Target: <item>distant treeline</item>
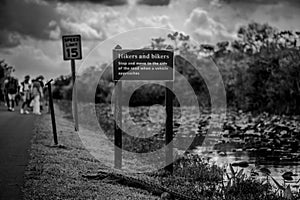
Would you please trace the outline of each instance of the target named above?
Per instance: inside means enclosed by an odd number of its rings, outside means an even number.
[[[195,68],[203,68],[207,60],[216,63],[223,80],[226,91],[227,101],[227,105],[231,108],[245,111],[258,112],[265,112],[283,114],[300,114],[300,54],[299,52],[300,32],[284,31],[280,31],[266,24],[251,23],[246,26],[240,27],[237,33],[237,40],[230,42],[226,41],[217,43],[216,45],[205,44],[197,45],[187,36],[177,32],[168,34],[165,38],[154,38],[149,46],[144,48],[151,49],[165,49],[171,40],[175,51],[175,69],[187,79],[194,90],[200,106],[209,108],[211,100],[207,86],[203,78]],[[100,71],[106,68],[107,64],[101,66],[88,68],[82,75],[78,77],[79,85],[85,88],[80,92],[91,90],[89,86],[90,81],[99,81],[97,90],[95,96],[95,103],[110,103],[112,93],[114,86],[111,74],[111,67],[107,68],[102,77],[95,77],[95,72]],[[147,84],[136,90],[130,100],[130,105],[135,106],[159,104],[164,104],[164,87],[157,84]],[[62,76],[56,79],[53,94],[55,99],[71,99],[72,92],[71,77],[67,76]],[[213,83],[216,78],[213,74],[204,74],[210,79],[209,83]],[[175,86],[180,87],[182,79],[178,78],[175,82]],[[85,94],[78,95],[80,100],[85,101]],[[184,96],[188,99],[190,94],[186,94],[182,91]]]

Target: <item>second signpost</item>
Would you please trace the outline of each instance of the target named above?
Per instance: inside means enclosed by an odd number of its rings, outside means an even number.
[[[174,58],[174,53],[172,47],[170,46],[165,50],[123,49],[118,44],[113,51],[113,79],[115,82],[115,110],[114,114],[115,118],[115,168],[120,169],[122,168],[122,96],[122,81],[165,81],[166,85],[165,99],[166,109],[166,131],[165,135],[166,151],[165,162],[166,160],[166,170],[172,173],[173,171],[173,99],[173,93],[172,93],[174,77],[174,70],[173,66]]]

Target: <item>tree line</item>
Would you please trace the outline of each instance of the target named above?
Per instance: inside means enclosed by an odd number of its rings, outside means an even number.
[[[197,44],[191,40],[189,36],[176,32],[168,34],[165,38],[153,38],[150,44],[144,49],[165,49],[168,45],[172,44],[175,52],[174,65],[176,70],[187,79],[194,90],[200,106],[206,108],[211,107],[211,101],[208,89],[203,77],[195,68],[195,66],[202,68],[205,64],[205,60],[212,60],[217,66],[222,77],[226,92],[227,103],[228,107],[248,112],[266,112],[280,114],[300,114],[300,61],[299,46],[300,32],[294,31],[282,31],[267,24],[261,24],[255,22],[240,27],[237,32],[237,39],[233,41],[223,41],[214,45],[210,44]],[[98,81],[98,87],[95,96],[95,103],[110,103],[112,92],[114,85],[112,78],[110,64],[105,63],[98,67],[90,67],[82,74],[77,79],[87,90],[91,89],[88,86],[91,79]],[[136,90],[130,100],[130,105],[135,106],[159,104],[164,104],[164,87],[157,84],[147,84]],[[54,97],[58,99],[71,99],[72,93],[71,76],[60,76],[54,83],[55,87],[53,93]],[[95,77],[95,72],[107,68],[102,77]],[[214,75],[206,74],[212,84],[216,78]],[[80,100],[84,101],[84,94],[79,95]],[[177,106],[179,101],[174,101]],[[177,80],[179,85],[181,80]]]

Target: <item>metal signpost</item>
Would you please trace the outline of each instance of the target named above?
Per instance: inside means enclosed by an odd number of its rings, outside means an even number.
[[[51,115],[52,124],[53,132],[54,144],[57,145],[58,145],[57,132],[56,127],[55,116],[54,112],[53,99],[52,94],[51,83],[53,80],[52,78],[50,81],[46,83],[47,87],[48,87],[49,99],[49,107]]]
[[[122,105],[121,101],[122,97],[122,81],[140,81],[149,80],[166,81],[166,91],[165,95],[166,105],[166,131],[165,138],[167,147],[166,150],[166,162],[168,165],[164,168],[172,173],[173,171],[173,121],[173,94],[172,92],[174,76],[175,72],[173,66],[174,58],[174,54],[173,50],[170,46],[165,50],[122,49],[118,44],[113,51],[113,79],[115,82],[115,112],[114,110],[115,119],[115,168],[121,169],[122,165]]]
[[[79,131],[78,118],[77,96],[77,91],[75,82],[76,78],[76,73],[75,60],[79,60],[82,59],[81,37],[80,35],[79,35],[64,35],[66,36],[62,36],[63,52],[63,59],[66,60],[71,60],[72,81],[73,85],[73,107],[74,111],[75,127],[75,131]]]

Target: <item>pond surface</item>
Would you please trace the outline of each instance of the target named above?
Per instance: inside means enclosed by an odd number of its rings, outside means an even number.
[[[244,170],[248,176],[263,180],[267,177],[259,170],[265,168],[269,169],[273,178],[282,184],[290,184],[291,188],[295,190],[299,190],[300,168],[300,150],[299,146],[300,142],[300,123],[299,116],[285,116],[269,115],[265,113],[255,116],[248,114],[231,112],[233,113],[227,113],[227,116],[224,120],[221,132],[219,132],[219,138],[217,138],[214,145],[205,147],[201,144],[197,145],[193,148],[193,152],[202,156],[221,167],[227,167],[230,163],[238,165],[243,162],[244,166],[240,167],[235,167],[235,169],[244,167]],[[208,128],[202,125],[199,129],[199,137],[206,137],[205,132]],[[287,172],[292,172],[293,176],[284,179],[282,175]]]
[[[254,115],[250,113],[227,111],[226,115],[222,114],[212,114],[206,111],[199,113],[195,112],[195,108],[188,107],[174,108],[173,127],[175,135],[175,147],[179,149],[185,149],[188,144],[192,140],[186,138],[194,138],[189,149],[194,153],[201,155],[212,163],[216,163],[220,167],[227,166],[234,163],[246,162],[248,166],[243,169],[247,175],[263,180],[267,177],[259,170],[265,168],[269,169],[272,177],[281,184],[290,184],[294,190],[299,188],[300,170],[300,116],[288,116],[270,115],[266,113],[262,113],[258,115]],[[139,113],[137,123],[144,123],[142,119],[148,119],[146,127],[153,125],[149,130],[156,132],[164,133],[164,124],[165,114],[163,106],[154,106],[149,108],[137,108],[132,110],[131,118],[135,116]],[[281,176],[287,172],[292,172],[293,176],[285,179]],[[235,169],[240,168],[242,167],[235,167]]]
[[[266,113],[262,113],[258,115],[254,115],[250,113],[227,111],[226,115],[222,114],[213,114],[207,111],[196,112],[196,108],[190,107],[182,107],[180,108],[174,108],[173,125],[173,130],[175,135],[174,144],[177,149],[183,150],[190,145],[189,150],[216,164],[221,167],[227,166],[231,163],[247,162],[248,166],[243,169],[249,177],[254,174],[256,179],[264,180],[267,177],[259,170],[265,168],[269,169],[273,178],[282,184],[290,184],[293,189],[298,189],[300,176],[300,116],[288,116],[270,115]],[[133,119],[136,125],[141,125],[151,131],[152,136],[158,133],[163,141],[164,135],[165,107],[157,105],[150,107],[129,108],[128,117]],[[292,181],[284,181],[282,175],[286,172],[293,172]],[[190,138],[194,138],[192,142]]]
[[[246,151],[238,150],[234,152],[232,151],[226,152],[226,154],[220,153],[221,152],[210,147],[209,148],[201,147],[197,147],[194,151],[195,154],[201,155],[205,158],[209,160],[209,162],[225,168],[228,173],[230,172],[228,165],[234,163],[241,163],[246,161],[249,165],[246,167],[232,167],[237,171],[241,169],[246,173],[248,177],[252,177],[262,181],[266,180],[266,176],[259,170],[262,168],[266,168],[270,170],[271,176],[275,179],[281,184],[290,184],[293,190],[299,190],[300,168],[300,161],[295,161],[288,163],[264,163],[262,164],[258,162],[259,158],[251,155],[252,154]],[[294,181],[284,181],[282,175],[286,172],[292,172],[298,176],[293,176]],[[274,185],[276,184],[272,181],[269,181]]]
[[[299,189],[300,169],[300,116],[286,116],[270,115],[266,113],[255,115],[248,113],[228,111],[224,114],[212,114],[208,111],[196,112],[198,108],[188,107],[175,108],[173,117],[174,145],[179,152],[188,149],[194,153],[201,155],[212,163],[216,163],[219,167],[227,166],[231,163],[247,162],[247,167],[243,168],[248,176],[255,174],[255,178],[263,180],[266,178],[259,169],[265,168],[269,169],[272,177],[282,184],[284,180],[282,176],[285,172],[291,172],[297,176],[292,176],[293,182],[286,181],[294,190]],[[155,143],[161,142],[164,145],[165,122],[166,116],[165,111],[165,107],[160,105],[145,107],[123,107],[123,131],[131,134],[135,137],[152,138]],[[99,120],[99,124],[106,125],[108,130],[113,133],[113,108],[109,105],[102,105],[97,108],[98,116],[104,116]],[[236,171],[242,167],[235,167]]]

